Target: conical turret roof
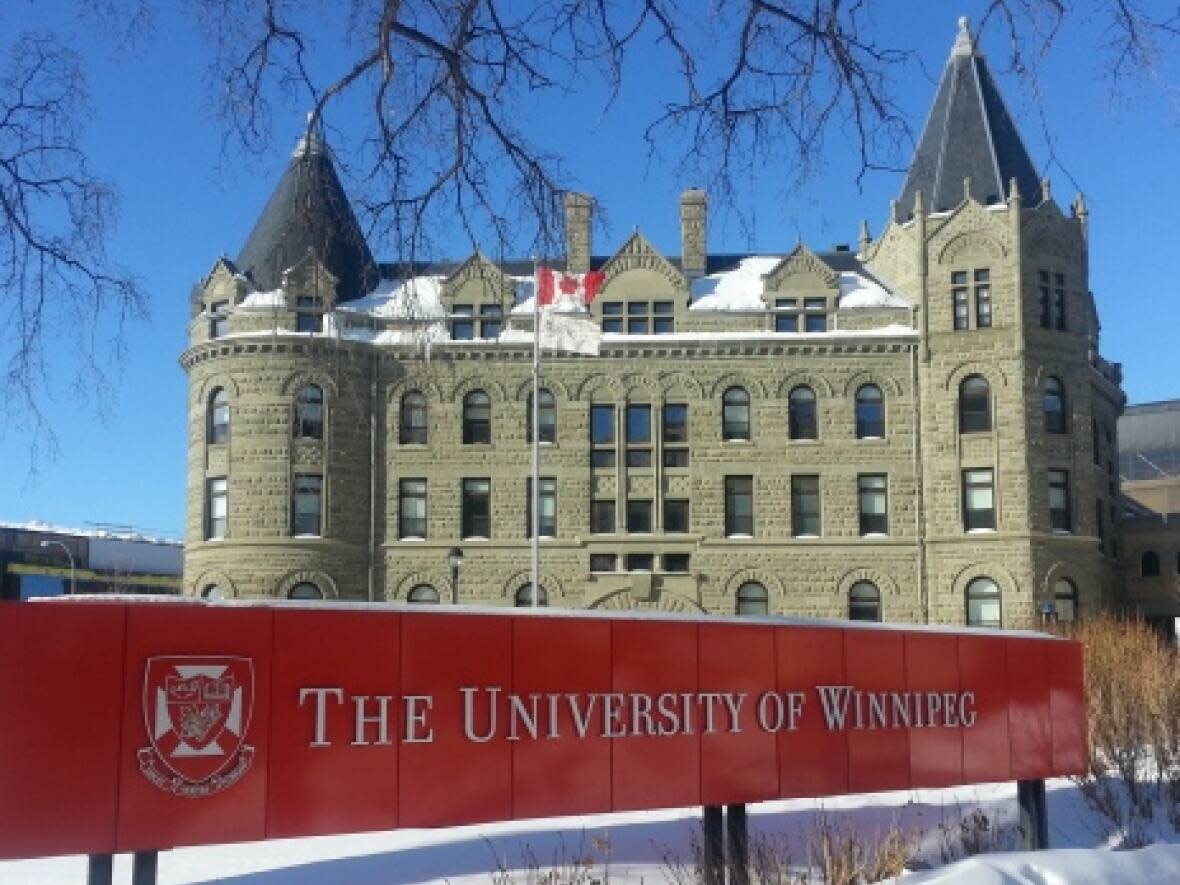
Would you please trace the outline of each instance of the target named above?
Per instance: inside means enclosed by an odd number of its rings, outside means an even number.
[[[284,271],[312,254],[338,279],[338,300],[347,300],[367,294],[377,282],[377,267],[320,135],[315,133],[302,137],[292,155],[290,162],[237,259],[235,266],[259,287],[266,290],[280,288]]]
[[[964,179],[971,178],[970,195],[983,204],[1005,202],[1013,177],[1027,205],[1034,206],[1040,203],[1041,193],[1037,172],[970,32],[967,18],[960,18],[958,35],[898,202],[900,218],[912,216],[916,192],[921,190],[925,206],[931,211],[949,210],[964,200]]]

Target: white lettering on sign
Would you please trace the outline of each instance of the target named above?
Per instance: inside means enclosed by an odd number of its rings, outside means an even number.
[[[747,701],[751,701],[744,722],[768,733],[797,731],[804,723],[808,695],[807,691],[764,691],[752,699],[748,692],[631,692],[511,693],[498,686],[466,686],[458,688],[463,737],[470,742],[555,740],[567,736],[581,740],[590,737],[606,738],[691,736],[695,734],[742,733]],[[868,691],[852,685],[818,685],[813,688],[824,727],[829,731],[917,728],[973,728],[977,719],[975,691]],[[352,747],[387,746],[397,740],[403,743],[432,743],[436,735],[434,695],[350,694],[340,687],[305,687],[298,690],[298,705],[311,708],[310,748],[333,747],[333,736],[329,723],[329,701],[338,706],[350,702],[353,707]],[[391,707],[399,702],[403,706],[402,731],[396,738],[391,731]]]

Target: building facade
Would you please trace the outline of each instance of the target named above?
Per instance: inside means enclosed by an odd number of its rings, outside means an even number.
[[[778,255],[717,255],[707,251],[707,195],[687,190],[680,201],[681,255],[663,255],[638,231],[607,256],[591,250],[591,199],[572,193],[566,199],[567,247],[541,371],[539,516],[542,601],[568,607],[756,612],[1025,627],[1050,605],[1063,617],[1115,604],[1122,585],[1113,536],[1118,515],[1117,422],[1124,403],[1118,367],[1099,356],[1099,322],[1088,282],[1087,210],[1080,196],[1064,208],[1039,179],[977,47],[964,27],[958,35],[910,170],[879,237],[863,226],[857,247],[816,252],[802,245]],[[195,291],[188,349],[180,360],[189,377],[188,494],[184,590],[193,593],[516,605],[529,599],[532,267],[473,255],[463,262],[406,268],[379,266],[371,257],[322,142],[303,140],[238,260],[220,259]]]

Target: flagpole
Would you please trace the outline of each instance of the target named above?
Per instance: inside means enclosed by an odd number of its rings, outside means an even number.
[[[540,364],[540,324],[541,320],[540,303],[541,293],[537,259],[534,256],[534,335],[532,359],[532,406],[531,413],[532,433],[531,462],[531,527],[530,566],[531,582],[530,603],[532,608],[538,607],[539,563],[539,469],[540,465],[539,448],[539,386]]]

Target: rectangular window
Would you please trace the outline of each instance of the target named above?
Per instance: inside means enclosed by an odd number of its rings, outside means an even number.
[[[604,469],[615,468],[615,443],[616,439],[615,422],[615,407],[611,405],[596,405],[590,406],[591,440],[591,463],[593,468]]]
[[[629,404],[626,408],[627,467],[650,467],[652,463],[651,457],[652,427],[652,408],[650,404]]]
[[[621,334],[623,331],[623,304],[620,302],[606,302],[602,304],[602,332],[609,333]]]
[[[1047,329],[1051,327],[1050,300],[1050,277],[1047,271],[1042,270],[1038,272],[1038,288],[1040,315],[1040,326]]]
[[[297,312],[296,319],[297,331],[303,333],[322,333],[322,316],[319,299],[313,296],[297,296],[296,301]]]
[[[680,468],[689,467],[688,432],[687,424],[688,418],[688,405],[681,403],[668,403],[663,406],[662,417],[663,467]]]
[[[628,302],[627,307],[627,334],[632,335],[644,335],[649,334],[648,302]]]
[[[653,332],[657,334],[671,334],[674,330],[674,305],[672,301],[654,301],[652,305],[652,322]]]
[[[887,508],[887,476],[879,474],[860,474],[858,478],[859,525],[860,535],[888,534]]]
[[[1053,292],[1053,308],[1052,312],[1054,321],[1053,325],[1056,330],[1063,331],[1067,329],[1066,318],[1066,306],[1064,282],[1064,278],[1062,274],[1055,274],[1055,284]]]
[[[540,477],[538,484],[538,537],[556,537],[557,483],[556,478]],[[529,477],[526,484],[526,537],[532,537],[532,478]]]
[[[977,328],[987,328],[992,326],[992,307],[989,268],[974,270],[975,296],[976,324]]]
[[[1096,499],[1095,506],[1095,523],[1097,536],[1099,540],[1099,548],[1101,553],[1107,553],[1107,542],[1105,526],[1105,508],[1102,499]]]
[[[690,504],[689,499],[664,499],[663,528],[666,533],[687,533],[690,529]]]
[[[502,307],[497,304],[486,304],[480,306],[480,337],[486,339],[495,339],[499,337],[502,327]]]
[[[689,573],[691,558],[689,553],[669,553],[662,556],[662,571],[669,573]]]
[[[473,306],[469,304],[463,305],[456,304],[452,307],[451,330],[451,336],[453,340],[474,340],[475,325]]]
[[[292,534],[298,536],[321,536],[322,489],[322,477],[318,475],[295,475],[293,479],[292,494]]]
[[[826,302],[825,298],[805,298],[804,303],[804,320],[806,332],[823,332],[827,330]]]
[[[626,571],[643,571],[650,572],[654,570],[655,559],[654,554],[648,553],[635,553],[631,554],[627,554],[625,558]]]
[[[821,514],[819,476],[814,475],[796,475],[791,478],[792,530],[794,537],[820,536],[821,532]]]
[[[725,533],[726,537],[743,536],[753,537],[754,531],[753,477],[749,476],[726,476],[724,482],[725,506]]]
[[[613,534],[616,530],[616,502],[612,500],[593,500],[591,504],[591,523],[590,532],[598,534]]]
[[[967,531],[979,529],[995,529],[996,525],[994,499],[994,478],[992,469],[969,469],[962,472],[963,493],[964,527]]]
[[[775,332],[799,332],[799,306],[797,298],[780,298],[775,300]]]
[[[958,330],[965,330],[969,328],[969,292],[967,286],[967,273],[963,271],[954,271],[951,275],[953,307],[953,329]]]
[[[589,564],[589,569],[591,573],[615,572],[617,568],[617,558],[616,554],[610,553],[597,553],[590,555]]]
[[[228,333],[228,313],[229,301],[220,301],[210,305],[210,325],[209,338],[216,338],[221,337]]]
[[[1070,502],[1069,475],[1068,471],[1050,469],[1048,473],[1048,487],[1050,520],[1051,528],[1055,531],[1072,532],[1072,523]]]
[[[490,478],[478,478],[476,479],[463,479],[462,484],[461,521],[461,533],[463,538],[491,538]]]
[[[399,538],[427,538],[427,480],[422,478],[399,480]]]
[[[228,513],[228,486],[227,479],[223,477],[208,479],[206,485],[206,539],[221,539],[226,537]]]
[[[628,500],[626,507],[626,530],[630,533],[650,533],[652,529],[652,500]]]

